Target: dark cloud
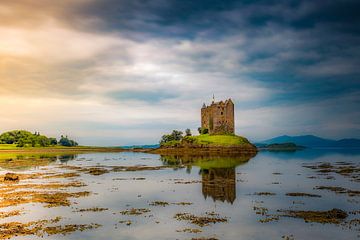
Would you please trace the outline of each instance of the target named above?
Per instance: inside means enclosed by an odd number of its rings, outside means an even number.
[[[178,97],[178,95],[173,94],[161,91],[150,91],[142,90],[144,91],[139,90],[139,91],[128,90],[125,90],[121,91],[116,91],[108,93],[106,95],[114,100],[123,102],[124,101],[140,101],[150,103],[157,103],[167,99],[170,99]]]
[[[249,128],[249,135],[253,134],[260,138],[272,137],[262,135],[268,127],[270,134],[301,133],[302,129],[312,130],[319,134],[333,131],[334,135],[351,135],[359,137],[359,120],[360,64],[360,2],[353,0],[317,0],[313,1],[287,0],[230,1],[220,0],[82,0],[77,1],[27,0],[2,0],[0,4],[0,27],[22,28],[27,33],[8,32],[3,30],[4,35],[9,33],[8,43],[17,47],[10,51],[0,46],[0,59],[2,50],[7,60],[0,71],[1,93],[19,91],[19,94],[31,94],[38,89],[44,89],[54,95],[61,91],[72,96],[94,96],[107,103],[116,104],[127,102],[145,104],[140,115],[144,118],[144,109],[154,105],[162,109],[177,109],[180,103],[192,105],[213,94],[234,98],[239,111],[246,111],[254,126],[242,121],[239,127]],[[11,54],[13,65],[7,65]],[[16,55],[29,54],[28,59]],[[24,89],[15,88],[20,84],[24,85]],[[259,126],[265,129],[254,133]],[[191,119],[187,123],[196,125]],[[33,34],[25,38],[33,30]]]

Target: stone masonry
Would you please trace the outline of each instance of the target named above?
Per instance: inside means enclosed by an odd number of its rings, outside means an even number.
[[[231,99],[226,100],[218,102],[212,101],[211,105],[207,106],[204,103],[201,109],[201,127],[209,130],[209,135],[216,135],[233,134],[235,133],[234,112],[234,105]]]

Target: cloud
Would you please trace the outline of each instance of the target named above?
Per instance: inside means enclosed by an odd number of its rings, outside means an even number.
[[[339,9],[356,8],[356,1],[339,2],[335,1],[280,1],[268,2],[210,1],[206,3],[197,1],[124,1],[110,1],[88,0],[55,2],[48,0],[31,1],[27,0],[3,0],[0,4],[0,111],[8,113],[0,116],[1,130],[24,128],[49,132],[56,135],[67,132],[89,144],[106,143],[114,146],[118,143],[135,142],[134,135],[150,142],[155,142],[161,134],[174,128],[190,128],[196,130],[199,124],[199,108],[215,94],[216,99],[232,98],[236,103],[237,131],[255,139],[267,138],[277,134],[288,134],[315,133],[326,136],[359,136],[357,117],[359,101],[355,96],[359,88],[359,32],[359,17],[352,9],[345,15]]]
[[[315,104],[312,102],[305,102],[289,105],[282,105],[261,107],[249,109],[238,109],[244,117],[239,116],[236,123],[237,128],[237,132],[241,133],[248,136],[257,141],[266,139],[268,137],[281,135],[285,133],[292,135],[314,134],[325,137],[337,139],[344,138],[351,136],[358,136],[360,128],[360,113],[357,111],[353,111],[353,106],[359,104],[360,99],[359,91],[351,94],[330,99],[324,99],[319,101]]]
[[[174,98],[176,96],[171,94],[164,92],[166,93],[160,92],[139,91],[119,91],[117,92],[112,92],[108,93],[108,96],[114,99],[121,101],[128,101],[135,100],[142,101],[150,103],[158,102],[162,100]]]
[[[74,61],[85,59],[90,59],[100,52],[115,46],[119,42],[116,38],[109,35],[105,36],[83,32],[75,31],[71,29],[62,28],[54,23],[49,22],[34,30],[18,29],[3,27],[0,28],[0,33],[2,36],[2,44],[0,48],[0,52],[6,56],[23,57],[29,57],[37,59],[41,59],[45,62],[51,62]]]
[[[2,0],[0,3],[0,26],[4,26],[14,28],[35,29],[43,25],[43,23],[55,21],[63,26],[61,27],[70,28],[93,28],[101,24],[101,19],[95,17],[90,15],[81,15],[79,11],[89,4],[97,2],[93,0],[80,0],[74,1],[70,0],[56,1],[56,2],[49,0],[39,0],[35,2],[31,0]]]

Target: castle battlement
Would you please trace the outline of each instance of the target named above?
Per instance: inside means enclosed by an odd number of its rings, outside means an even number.
[[[201,109],[201,127],[209,130],[209,134],[217,135],[220,134],[235,134],[234,109],[234,104],[230,98],[228,100],[217,102],[214,101],[208,106],[204,103]]]

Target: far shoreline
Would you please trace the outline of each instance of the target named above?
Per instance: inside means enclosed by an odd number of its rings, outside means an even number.
[[[97,147],[87,146],[65,147],[34,147],[24,148],[16,147],[9,149],[2,149],[0,144],[0,154],[3,153],[17,153],[21,154],[21,153],[25,154],[29,153],[60,153],[58,154],[65,153],[77,153],[96,152],[124,152],[128,150],[118,147]]]

